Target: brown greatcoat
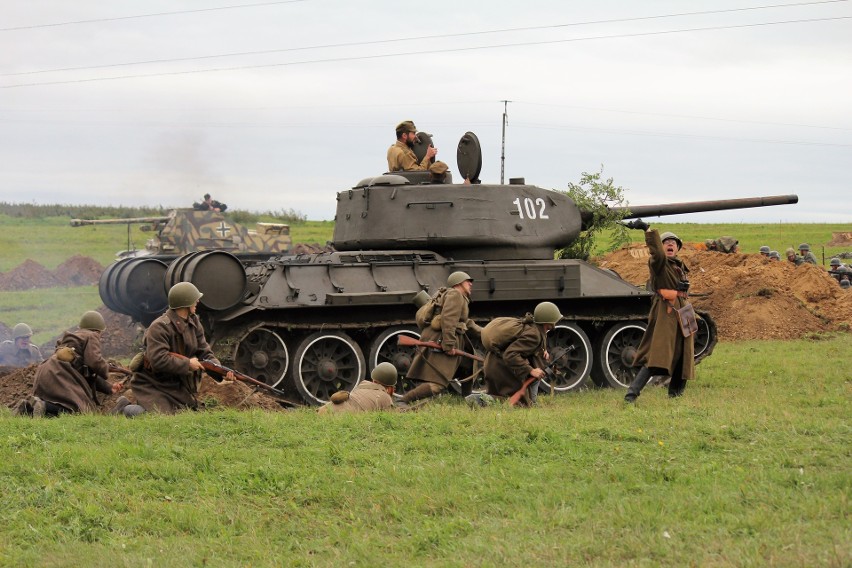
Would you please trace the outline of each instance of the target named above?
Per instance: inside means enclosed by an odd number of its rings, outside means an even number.
[[[664,369],[671,375],[674,363],[683,355],[682,376],[684,380],[694,378],[694,336],[684,337],[680,329],[676,310],[688,304],[688,300],[679,296],[675,299],[673,307],[659,295],[655,294],[649,315],[648,326],[644,334],[632,365]],[[657,230],[653,229],[645,232],[645,240],[650,252],[649,264],[650,278],[648,282],[648,291],[656,291],[662,289],[676,289],[680,280],[687,280],[688,269],[681,259],[675,258],[667,258]]]
[[[461,356],[449,356],[445,352],[455,349],[471,352],[475,349],[466,334],[471,333],[478,338],[481,328],[469,318],[469,298],[456,288],[449,288],[444,296],[441,308],[441,330],[435,330],[431,326],[424,329],[421,336],[421,341],[440,342],[444,351],[437,351],[422,347],[413,360],[406,377],[414,380],[434,383],[444,387],[448,386],[450,380],[454,378],[461,363]]]
[[[174,310],[170,309],[152,323],[146,331],[144,336],[145,352],[145,362],[143,368],[133,374],[132,389],[139,405],[149,411],[157,411],[168,414],[173,414],[182,409],[197,409],[198,403],[196,396],[201,373],[191,371],[188,360],[172,356],[170,352],[178,353],[189,358],[195,357],[201,360],[208,360],[219,364],[205,338],[203,328],[197,315],[191,315],[184,321]]]
[[[31,344],[25,349],[18,349],[14,340],[5,340],[0,345],[0,366],[15,367],[26,367],[30,365],[42,362],[43,358],[40,351],[36,346]]]
[[[73,332],[65,332],[57,342],[57,348],[62,347],[72,348],[77,355],[72,362],[62,361],[54,354],[38,367],[34,383],[33,395],[45,401],[59,405],[73,412],[88,412],[96,410],[98,403],[96,392],[111,394],[112,390],[108,381],[108,364],[101,354],[101,334],[95,330],[81,329]]]
[[[493,337],[510,337],[501,345],[493,346],[486,356],[484,365],[485,381],[488,394],[503,397],[514,395],[521,388],[523,383],[530,375],[533,368],[545,368],[544,354],[546,349],[546,335],[541,325],[534,323],[532,315],[528,314],[523,318],[500,319],[492,321],[487,327],[493,326],[505,329],[493,329]]]
[[[431,164],[430,160],[424,157],[422,163],[418,163],[416,155],[409,146],[399,140],[389,148],[387,153],[388,169],[389,172],[398,171],[420,171],[427,170]]]
[[[360,383],[350,392],[348,400],[338,404],[330,402],[319,408],[318,413],[323,414],[364,412],[386,410],[394,408],[392,397],[388,394],[385,386],[369,381],[365,381]]]

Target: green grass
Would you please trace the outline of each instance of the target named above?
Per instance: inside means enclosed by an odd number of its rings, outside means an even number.
[[[619,390],[593,390],[545,400],[534,410],[469,409],[454,399],[442,399],[415,413],[321,417],[308,410],[284,413],[222,411],[128,420],[106,416],[79,416],[39,422],[0,414],[0,480],[4,521],[0,528],[0,565],[173,566],[222,565],[291,566],[847,566],[852,563],[850,509],[850,398],[848,373],[835,363],[848,354],[848,336],[815,341],[724,343],[700,366],[683,399],[670,401],[663,389],[647,388],[635,406],[623,406]]]
[[[34,330],[33,343],[39,345],[51,340],[63,331],[75,325],[84,311],[97,309],[103,303],[100,298],[97,286],[80,286],[82,287],[36,289],[24,291],[0,291],[0,320],[10,327],[19,322],[26,322]]]

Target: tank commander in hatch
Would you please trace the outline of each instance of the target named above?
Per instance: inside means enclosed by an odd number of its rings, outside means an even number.
[[[223,212],[227,209],[227,205],[216,200],[213,200],[210,194],[206,193],[203,197],[203,201],[200,203],[193,203],[193,209],[201,211],[206,211]]]
[[[43,359],[42,355],[38,347],[31,343],[31,339],[33,332],[29,325],[25,323],[17,323],[12,330],[12,339],[4,341],[0,345],[0,366],[15,367],[26,367],[32,364],[40,363]]]
[[[401,171],[423,171],[428,169],[431,163],[431,159],[436,156],[438,150],[431,145],[427,150],[425,157],[419,162],[412,148],[417,138],[415,124],[411,121],[403,121],[397,125],[395,129],[396,135],[396,142],[387,151],[388,172]]]

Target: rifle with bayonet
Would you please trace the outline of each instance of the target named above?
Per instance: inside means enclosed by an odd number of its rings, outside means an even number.
[[[430,341],[422,341],[413,337],[402,334],[398,335],[398,345],[405,347],[424,347],[443,351],[441,344]],[[452,354],[465,357],[479,362],[483,362],[484,358],[478,355],[455,349],[453,353],[445,353],[449,355]]]
[[[215,362],[207,360],[198,360],[205,372],[223,378],[231,371],[235,379],[246,384],[254,386],[256,390],[260,390],[277,401],[280,405],[294,408],[304,406],[287,398],[287,393],[238,371],[215,363]],[[188,360],[190,358],[174,352],[168,353],[175,357]]]

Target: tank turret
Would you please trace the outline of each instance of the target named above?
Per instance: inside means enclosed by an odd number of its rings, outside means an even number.
[[[336,390],[351,390],[381,362],[392,362],[403,380],[414,355],[414,348],[399,346],[399,336],[419,337],[413,300],[436,292],[453,272],[462,271],[474,278],[470,315],[482,325],[497,316],[522,315],[544,300],[555,304],[564,316],[547,335],[550,352],[564,352],[558,371],[542,387],[563,393],[593,385],[625,388],[634,378],[633,358],[644,331],[654,294],[620,279],[617,274],[577,259],[554,259],[554,250],[572,243],[589,219],[568,196],[514,180],[509,185],[480,184],[481,155],[475,134],[467,132],[458,147],[459,184],[442,183],[427,172],[392,172],[364,179],[351,188],[338,193],[333,252],[276,256],[258,260],[237,257],[224,250],[195,252],[166,265],[133,258],[113,264],[102,275],[100,293],[108,307],[148,322],[166,305],[165,291],[178,281],[191,281],[204,294],[199,311],[218,357],[225,364],[276,387],[295,392],[312,405],[325,403]],[[628,218],[795,203],[797,196],[774,197],[631,207]],[[696,362],[711,354],[716,342],[716,327],[709,314],[699,312],[695,349]],[[409,386],[401,379],[397,391],[404,392]]]
[[[155,255],[177,256],[193,252],[207,250],[224,250],[238,254],[276,255],[289,252],[291,245],[289,225],[281,223],[257,223],[255,229],[249,229],[239,224],[228,221],[223,213],[214,211],[201,211],[190,209],[177,209],[171,211],[168,216],[119,219],[91,220],[72,219],[70,223],[72,227],[109,224],[128,224],[128,249],[117,254],[118,259]],[[142,224],[141,230],[155,232],[154,236],[148,239],[144,249],[138,250],[130,246],[130,226],[134,224]]]

